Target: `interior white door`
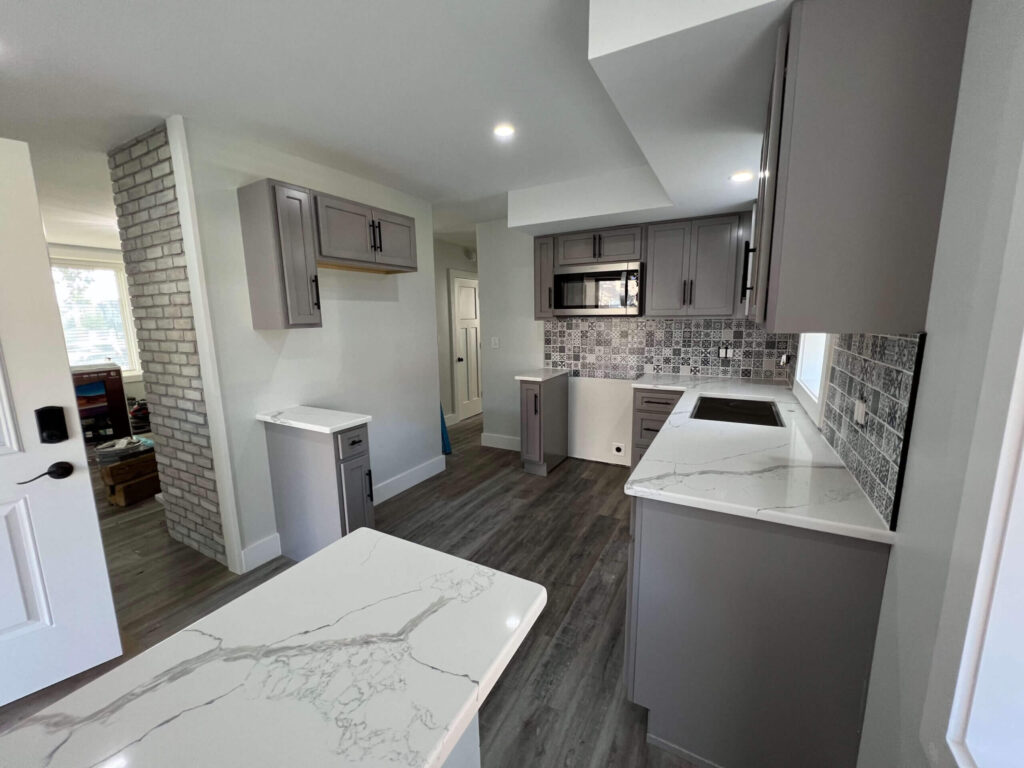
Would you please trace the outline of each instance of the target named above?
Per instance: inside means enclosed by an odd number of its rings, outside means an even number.
[[[0,350],[6,375],[0,384],[7,407],[0,411],[0,528],[0,706],[119,655],[121,648],[84,446],[50,268],[27,144],[0,138],[0,302]],[[40,441],[34,411],[43,406],[62,407],[71,439],[46,445]],[[23,486],[17,483],[40,474],[54,462],[71,462],[74,472],[64,480],[45,477]]]
[[[452,324],[454,336],[453,380],[455,384],[455,411],[459,420],[478,414],[482,411],[480,345],[479,280],[453,276],[451,283]]]

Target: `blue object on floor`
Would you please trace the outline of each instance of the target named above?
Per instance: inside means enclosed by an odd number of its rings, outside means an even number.
[[[443,409],[443,403],[440,407],[441,428],[442,438],[442,450],[444,455],[450,455],[452,452],[451,444],[447,429]]]

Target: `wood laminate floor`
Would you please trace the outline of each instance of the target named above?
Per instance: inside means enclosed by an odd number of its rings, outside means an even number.
[[[641,768],[692,768],[690,764],[646,744],[646,710],[626,701],[622,676],[629,514],[629,502],[622,489],[630,471],[624,467],[568,459],[544,479],[523,473],[517,452],[480,447],[481,417],[474,417],[450,428],[453,449],[446,471],[375,508],[377,529],[542,584],[548,589],[548,604],[480,712],[483,765],[487,768],[569,766]]]
[[[646,710],[626,702],[622,678],[629,505],[621,490],[628,475],[627,468],[569,459],[543,479],[522,472],[517,452],[480,447],[482,420],[476,416],[450,428],[454,454],[448,457],[446,471],[375,508],[379,530],[543,584],[548,590],[548,604],[479,714],[485,768],[569,766],[640,768],[693,768],[689,764],[646,744]],[[290,566],[283,557],[241,577],[168,537],[160,505],[151,500],[126,509],[109,507],[101,484],[97,483],[97,504],[125,656],[0,709],[0,730],[52,703],[87,682]]]

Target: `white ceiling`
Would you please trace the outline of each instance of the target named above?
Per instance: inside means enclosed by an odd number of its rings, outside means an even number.
[[[588,0],[450,0],[444,4],[411,0],[306,0],[296,3],[262,0],[244,2],[81,0],[77,2],[7,3],[0,37],[0,136],[29,141],[49,239],[105,247],[118,247],[103,153],[172,114],[181,114],[416,194],[434,202],[437,234],[447,240],[469,241],[475,222],[506,216],[507,191],[542,188],[571,180],[631,173],[649,163],[588,60]],[[760,122],[748,118],[764,108],[747,105],[740,130],[750,148]],[[517,125],[516,138],[505,145],[494,140],[490,129],[504,119]],[[763,63],[730,52],[729,61],[744,61],[756,80],[767,79]],[[626,48],[604,58],[638,66]],[[671,0],[691,4],[705,16],[709,0]],[[761,0],[728,0],[730,12]],[[662,6],[670,0],[644,0]]]

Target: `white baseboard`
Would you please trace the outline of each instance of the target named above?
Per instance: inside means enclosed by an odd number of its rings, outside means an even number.
[[[692,753],[670,742],[648,733],[646,737],[647,742],[675,756],[683,759],[701,768],[722,768],[721,766]]]
[[[444,417],[446,426],[451,426],[461,421],[456,413],[452,413],[450,414],[445,414]]]
[[[439,455],[431,459],[374,486],[374,503],[380,503],[385,501],[429,478],[445,470],[446,466],[444,455]]]
[[[279,534],[275,533],[258,541],[242,550],[242,572],[248,572],[273,559],[281,554],[281,546]]]
[[[483,433],[481,436],[481,446],[517,451],[521,451],[521,442],[518,436],[505,435],[492,433]]]

